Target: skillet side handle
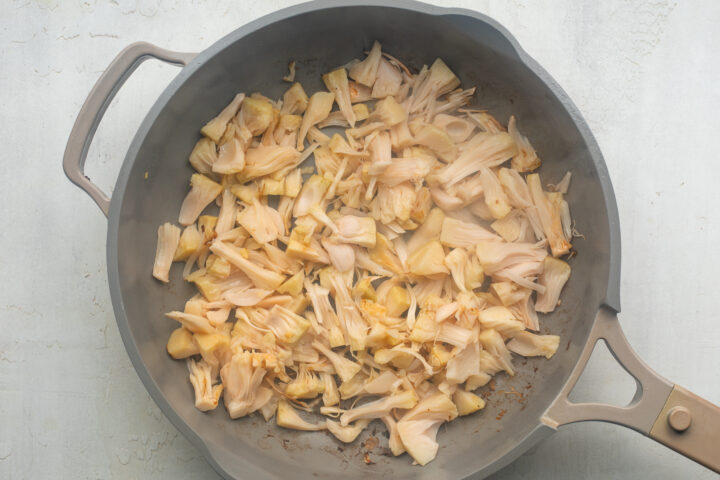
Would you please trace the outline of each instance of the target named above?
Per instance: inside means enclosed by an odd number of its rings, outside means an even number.
[[[720,474],[720,408],[700,398],[677,385],[672,384],[655,372],[640,359],[630,346],[620,327],[616,312],[607,307],[600,307],[588,341],[573,372],[560,394],[541,419],[544,423],[553,428],[572,423],[584,421],[600,421],[618,424],[631,428],[665,445]],[[567,398],[583,372],[598,340],[603,340],[619,364],[635,379],[637,387],[634,397],[628,405],[624,407],[595,403],[573,403]]]
[[[74,124],[67,143],[63,159],[63,169],[69,180],[87,193],[97,204],[107,218],[110,202],[110,198],[84,174],[84,166],[88,151],[96,130],[107,108],[117,92],[138,66],[145,60],[149,58],[155,58],[175,65],[184,66],[195,57],[196,53],[183,53],[166,50],[145,42],[138,42],[130,45],[120,52],[100,77],[96,83],[82,106]]]

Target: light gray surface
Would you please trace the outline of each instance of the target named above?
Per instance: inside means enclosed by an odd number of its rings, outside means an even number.
[[[148,478],[160,472],[163,478],[215,478],[202,459],[159,413],[136,377],[122,348],[111,313],[104,266],[105,221],[92,202],[62,177],[59,160],[75,114],[103,67],[127,43],[143,39],[175,50],[200,50],[238,25],[289,3],[187,5],[171,10],[166,5],[41,3],[2,5],[0,15],[5,21],[0,32],[0,103],[5,134],[5,172],[0,178],[0,190],[6,194],[0,267],[4,288],[0,294],[0,320],[5,328],[0,343],[0,474],[4,478]],[[718,7],[684,4],[605,2],[603,8],[560,3],[452,2],[458,6],[473,7],[496,18],[513,32],[523,46],[559,81],[581,109],[603,149],[618,198],[623,232],[623,325],[630,340],[644,359],[661,373],[714,402],[720,401],[720,386],[713,375],[720,363],[712,348],[720,339],[712,294],[712,275],[720,262],[709,248],[718,234],[720,214],[709,207],[720,203],[712,172],[714,111],[720,103],[720,92],[714,83],[720,68],[712,63],[711,46],[720,14]],[[617,427],[596,424],[570,426],[497,476],[501,478],[713,477],[710,473],[649,440]],[[112,105],[88,158],[88,173],[108,190],[132,135],[153,100],[177,70],[148,62],[133,76]],[[628,399],[632,393],[595,395],[629,385],[609,360],[594,362],[582,385],[582,398]]]

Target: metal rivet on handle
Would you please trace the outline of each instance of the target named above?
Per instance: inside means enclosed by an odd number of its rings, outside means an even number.
[[[671,428],[678,432],[683,432],[687,430],[690,426],[692,422],[692,417],[688,409],[684,407],[680,406],[676,406],[669,411],[667,415],[667,421]]]

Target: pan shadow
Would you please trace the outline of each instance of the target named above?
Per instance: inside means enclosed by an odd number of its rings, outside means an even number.
[[[561,428],[559,432],[535,447],[506,467],[487,479],[492,480],[508,480],[527,479],[538,480],[551,479],[555,480],[574,479],[633,479],[674,480],[680,478],[691,478],[700,480],[717,478],[712,472],[667,448],[624,427],[597,422],[572,424]]]

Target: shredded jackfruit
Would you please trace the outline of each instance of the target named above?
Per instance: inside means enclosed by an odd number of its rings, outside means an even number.
[[[180,229],[176,226],[169,223],[165,223],[158,228],[156,253],[153,268],[153,276],[159,280],[166,283],[169,282],[169,271],[181,238]]]
[[[184,229],[167,222],[159,227],[153,277],[169,283],[171,262],[185,262],[182,278],[196,286],[197,294],[166,316],[180,323],[165,345],[171,358],[187,360],[196,408],[205,411],[217,407],[220,395],[231,419],[257,413],[285,428],[308,431],[327,430],[341,442],[353,442],[374,418],[381,420],[389,430],[388,446],[395,456],[406,452],[421,466],[437,456],[439,427],[447,421],[482,410],[486,403],[473,391],[487,384],[496,375],[515,375],[512,355],[553,357],[560,337],[539,334],[541,314],[553,311],[570,276],[570,264],[557,258],[570,252],[573,229],[567,198],[570,173],[557,185],[544,191],[538,172],[540,157],[511,115],[507,128],[486,111],[468,108],[476,88],[460,89],[460,80],[441,58],[414,73],[375,42],[363,60],[354,60],[321,76],[327,90],[308,93],[294,78],[294,63],[286,81],[294,82],[277,102],[258,93],[240,94],[204,127],[188,159],[195,171],[177,221]],[[301,417],[295,408],[329,417],[316,421]]]

